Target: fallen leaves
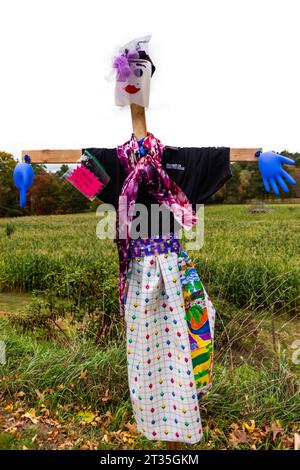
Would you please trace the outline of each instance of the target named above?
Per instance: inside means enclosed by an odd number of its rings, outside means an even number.
[[[25,413],[20,417],[25,418],[26,418],[30,420],[33,424],[37,424],[39,419],[37,418],[35,409],[33,408],[30,409],[30,410]]]
[[[72,449],[74,446],[74,442],[70,440],[65,440],[64,442],[58,445],[58,450]]]
[[[229,434],[229,442],[235,447],[241,444],[248,444],[253,451],[260,447],[267,441],[275,441],[280,435],[283,448],[292,448],[295,440],[289,435],[287,429],[285,431],[279,419],[275,421],[270,425],[265,424],[257,428],[254,420],[250,420],[250,422],[243,422],[240,426],[236,423],[232,423],[230,427],[231,431]],[[290,424],[290,431],[294,431],[296,425]],[[214,429],[214,433],[219,435],[219,430]]]
[[[86,380],[87,378],[87,372],[86,370],[82,370],[80,371],[79,380]]]
[[[132,435],[137,435],[138,433],[137,426],[135,422],[133,423],[127,423],[125,426],[130,432]]]
[[[7,404],[4,408],[5,411],[12,411],[14,407],[15,406],[11,403]]]
[[[300,435],[299,433],[295,433],[294,436],[294,450],[300,450]]]
[[[94,440],[87,440],[87,441],[83,443],[83,438],[79,438],[75,443],[76,445],[83,444],[79,447],[83,450],[97,450],[98,448],[98,442]]]
[[[83,422],[83,423],[87,423],[89,424],[93,422],[97,416],[97,414],[91,411],[81,411],[77,413],[77,417],[80,419],[80,423]]]
[[[249,433],[253,433],[253,432],[255,428],[255,422],[256,421],[252,420],[250,421],[250,425],[246,422],[243,423],[243,429],[248,431]]]
[[[40,399],[44,398],[46,391],[42,392],[38,391],[40,390],[36,388],[35,391],[36,394],[38,399]]]
[[[109,389],[107,389],[104,396],[102,397],[102,401],[105,402],[109,401],[110,397],[109,396]]]
[[[236,423],[232,423],[230,427],[232,430],[232,431],[229,435],[229,441],[234,444],[240,444],[248,442],[248,437],[246,431],[242,430],[240,430],[238,425]]]
[[[104,414],[90,407],[82,407],[77,403],[66,403],[58,404],[55,411],[49,409],[49,403],[44,399],[49,390],[41,390],[35,389],[37,407],[26,408],[26,394],[22,390],[15,395],[16,401],[12,402],[11,398],[0,403],[0,432],[13,435],[14,441],[18,443],[19,449],[71,449],[94,450],[105,447],[113,449],[136,449],[141,447],[140,435],[137,429],[136,423],[131,420],[126,411],[121,418],[116,418],[112,410],[107,410]],[[268,423],[258,423],[247,414],[247,418],[233,423],[229,426],[215,417],[205,421],[203,428],[205,432],[205,447],[222,450],[239,448],[252,450],[273,448],[280,449],[296,449],[300,447],[300,439],[299,430],[296,423],[285,425],[278,420]],[[110,393],[108,388],[100,399],[105,402],[109,401]],[[159,450],[164,444],[158,441],[153,446]]]
[[[10,433],[11,434],[15,434],[17,432],[17,428],[22,425],[22,422],[21,421],[17,422],[14,421],[13,424],[5,428],[4,427],[4,432]]]
[[[48,437],[49,435],[48,440],[55,440],[57,437],[59,433],[59,431],[57,430],[51,430],[53,431],[48,431],[47,433]]]
[[[278,421],[280,420],[276,420],[272,425],[273,441],[275,441],[275,440],[277,436],[277,435],[282,433],[282,427],[280,422]]]

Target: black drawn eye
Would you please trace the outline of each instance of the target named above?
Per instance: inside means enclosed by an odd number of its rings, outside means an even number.
[[[136,68],[134,72],[134,73],[137,77],[141,77],[143,75],[143,71],[142,69]]]

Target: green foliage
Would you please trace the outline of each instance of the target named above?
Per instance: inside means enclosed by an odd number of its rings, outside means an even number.
[[[35,176],[41,174],[46,174],[47,172],[47,168],[45,164],[35,164],[37,163],[33,164],[33,168]]]
[[[64,214],[82,212],[89,210],[92,203],[61,176],[67,171],[68,167],[67,165],[62,165],[60,169],[55,173],[43,173],[36,176],[33,186],[29,192],[31,201],[30,206],[31,213],[36,215],[47,214]]]
[[[31,213],[36,215],[55,214],[64,214],[68,213],[81,212],[89,209],[91,202],[85,197],[70,184],[66,181],[61,179],[57,174],[47,173],[41,173],[36,175],[33,185],[30,189],[28,194],[29,200],[29,205]]]
[[[27,195],[27,201],[25,210],[20,208],[18,191],[14,184],[13,177],[13,172],[17,163],[11,154],[0,152],[0,217],[9,217],[32,214],[35,215],[60,214],[82,212],[90,210],[95,210],[96,206],[92,203],[69,183],[60,177],[68,170],[68,165],[62,165],[60,169],[55,173],[48,172],[46,166],[42,164],[33,164],[35,176],[34,182]],[[97,200],[98,204],[101,202]]]
[[[214,195],[210,198],[209,203],[219,203],[223,202],[228,203],[244,203],[249,200],[266,200],[274,198],[273,193],[267,193],[264,188],[262,178],[259,171],[257,163],[253,162],[246,162],[238,163],[236,162],[231,165],[232,178]],[[290,166],[286,167],[287,171],[294,177],[298,184],[295,186],[289,185],[290,193],[284,193],[281,190],[281,199],[286,200],[296,198],[300,198],[300,191],[299,187],[300,177],[300,168],[299,170],[300,157],[300,153],[290,153],[286,151],[277,151],[281,154],[290,158],[294,159],[296,163],[295,167]]]
[[[59,169],[55,173],[56,176],[60,178],[63,177],[64,174],[68,171],[69,167],[67,164],[62,164]]]
[[[105,263],[88,269],[77,269],[73,271],[50,273],[44,278],[49,287],[34,291],[34,298],[23,310],[8,315],[12,324],[21,326],[26,330],[43,332],[48,337],[62,333],[67,339],[72,329],[79,322],[83,325],[81,329],[87,337],[92,338],[98,343],[105,343],[110,340],[123,338],[123,326],[120,320],[118,305],[115,298],[115,293],[117,289],[116,279],[111,271],[109,275],[109,265]],[[57,320],[67,317],[71,328],[67,333],[58,325]],[[108,273],[107,283],[102,282]]]
[[[6,216],[11,217],[24,214],[24,210],[20,209],[19,205],[17,189],[15,187],[13,180],[13,173],[16,163],[12,155],[4,152],[0,152],[0,217]]]
[[[14,234],[15,229],[15,225],[11,223],[7,223],[6,226],[6,234],[9,238],[12,234],[13,232]]]

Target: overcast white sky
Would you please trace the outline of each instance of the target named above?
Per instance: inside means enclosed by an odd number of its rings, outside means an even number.
[[[150,108],[147,112],[148,129],[167,145],[196,146],[262,147],[266,150],[279,150],[300,151],[299,113],[300,105],[300,53],[299,0],[173,0],[131,1],[111,0],[0,0],[0,150],[11,152],[19,158],[22,149],[102,147],[114,147],[128,139],[132,131],[129,108],[119,109],[114,104],[114,85],[104,79],[114,49],[139,35],[151,32],[150,55],[157,68],[152,80]]]

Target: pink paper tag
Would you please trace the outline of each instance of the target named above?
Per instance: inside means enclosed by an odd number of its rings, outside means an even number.
[[[67,180],[71,182],[74,186],[88,198],[94,198],[99,191],[101,190],[104,185],[91,171],[82,165],[79,165],[71,174],[71,175],[67,177]]]

